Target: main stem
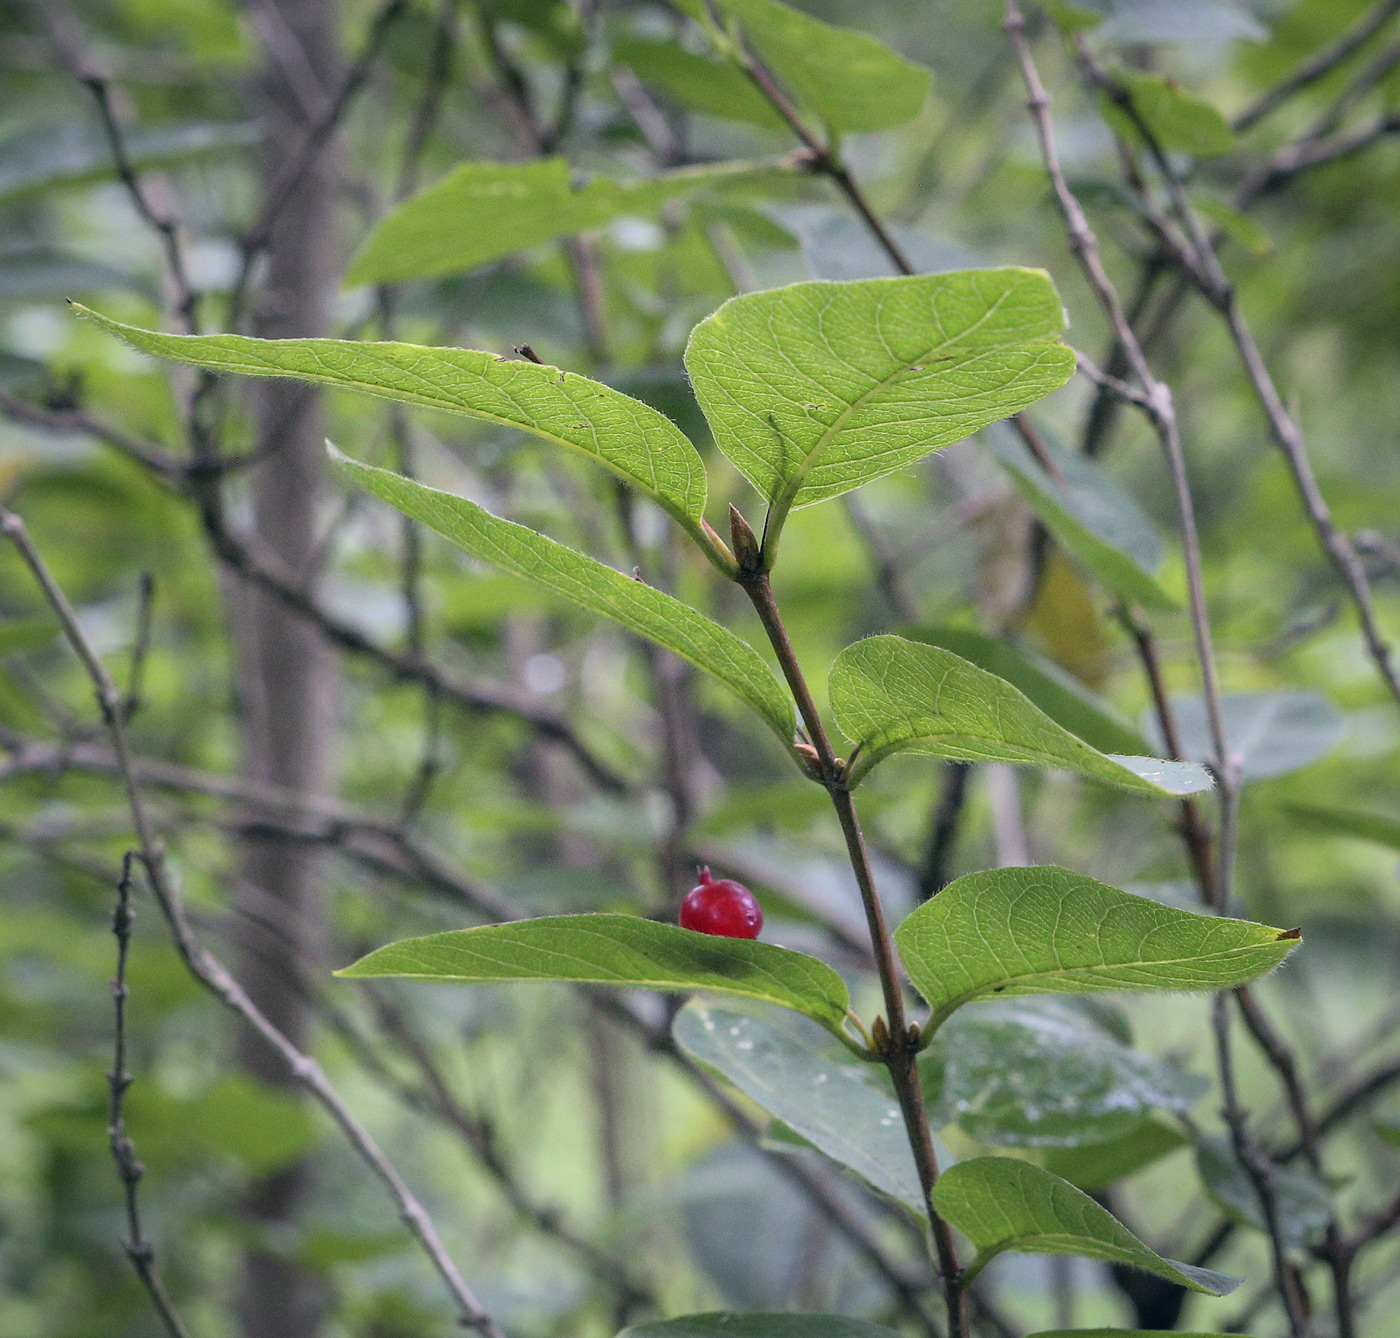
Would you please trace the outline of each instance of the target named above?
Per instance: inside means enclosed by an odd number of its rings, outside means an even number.
[[[966,1294],[951,1229],[934,1208],[932,1194],[939,1172],[917,1066],[919,1031],[906,1018],[895,949],[875,883],[855,804],[781,618],[766,572],[742,571],[737,579],[758,613],[796,703],[816,756],[815,771],[831,799],[846,842],[848,856],[861,894],[886,1007],[886,1021],[873,1026],[874,1050],[889,1072],[907,1132],[929,1220],[936,1259],[943,1279],[951,1338],[969,1338]]]

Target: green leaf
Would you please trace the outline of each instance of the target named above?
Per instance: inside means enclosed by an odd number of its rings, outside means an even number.
[[[1288,802],[1279,805],[1280,811],[1296,822],[1314,831],[1366,840],[1396,850],[1400,850],[1400,820],[1372,813],[1359,812],[1354,809],[1300,802]]]
[[[776,73],[801,104],[814,110],[830,132],[882,130],[906,123],[921,111],[928,95],[930,73],[866,34],[831,25],[775,0],[715,0],[722,15],[738,22],[749,47]]]
[[[1002,761],[1067,770],[1115,786],[1144,793],[1182,795],[1210,788],[1210,778],[1195,764],[1101,753],[1065,730],[1012,685],[944,649],[885,634],[860,641],[840,652],[831,670],[828,687],[832,709],[843,733],[860,747],[849,780],[853,786],[884,757],[903,750],[968,761]]]
[[[1014,685],[1031,702],[1055,722],[1095,748],[1108,753],[1138,754],[1147,752],[1147,743],[1117,715],[1113,708],[1061,668],[1025,646],[960,627],[924,625],[907,628],[902,633],[910,640],[942,648]]]
[[[1325,1229],[1333,1214],[1332,1194],[1316,1177],[1299,1168],[1278,1165],[1273,1172],[1273,1186],[1283,1244],[1290,1250],[1301,1251]],[[1196,1140],[1197,1169],[1209,1195],[1231,1219],[1261,1231],[1267,1230],[1264,1214],[1252,1181],[1238,1161],[1228,1140],[1222,1137],[1202,1136]]]
[[[934,1032],[961,1004],[992,995],[1100,992],[1122,990],[1211,990],[1243,984],[1276,967],[1298,943],[1297,937],[1268,926],[1174,909],[1127,893],[1054,865],[981,871],[957,879],[913,913],[896,929],[895,938],[908,975],[934,1011],[924,1033]]]
[[[555,368],[475,350],[319,339],[264,340],[235,335],[179,336],[124,325],[74,303],[79,313],[138,349],[155,356],[227,373],[293,378],[475,418],[517,429],[577,451],[601,464],[660,504],[710,552],[701,526],[707,486],[702,462],[693,445],[666,417],[645,404],[597,382]]]
[[[1275,248],[1273,241],[1266,230],[1255,220],[1239,209],[1225,202],[1207,199],[1193,198],[1192,205],[1200,215],[1217,225],[1227,236],[1241,245],[1256,259],[1264,259],[1273,254]]]
[[[669,595],[518,524],[495,517],[472,502],[342,455],[332,447],[335,460],[348,475],[403,513],[419,521],[470,554],[566,598],[658,644],[710,674],[754,710],[789,749],[796,726],[791,699],[756,650],[732,632]]]
[[[95,127],[72,120],[50,126],[34,127],[18,132],[0,144],[0,201],[22,199],[64,186],[79,185],[116,176],[109,140]],[[231,151],[244,150],[262,138],[261,128],[252,124],[191,123],[128,128],[123,135],[130,164],[138,170],[173,165]]]
[[[778,165],[741,163],[694,166],[626,184],[601,177],[575,187],[568,162],[561,158],[546,158],[524,163],[469,162],[460,165],[441,181],[399,206],[374,229],[348,270],[347,283],[392,283],[467,272],[504,257],[581,231],[600,228],[619,216],[652,214],[668,200],[739,177],[778,170]]]
[[[1186,92],[1168,78],[1158,74],[1119,68],[1112,75],[1131,98],[1134,111],[1162,148],[1199,156],[1214,156],[1230,152],[1235,142],[1234,132],[1221,113],[1205,101]],[[1100,100],[1104,116],[1117,133],[1136,144],[1143,138],[1129,113],[1106,96]]]
[[[693,1002],[678,1014],[672,1027],[676,1041],[698,1062],[720,1074],[807,1142],[878,1189],[922,1216],[926,1214],[920,1183],[897,1102],[882,1070],[852,1061],[848,1052],[828,1053],[825,1036],[809,1037],[794,1022],[747,1016]]]
[[[661,92],[681,106],[714,116],[757,124],[770,129],[786,129],[786,124],[770,103],[733,63],[693,54],[676,42],[635,37],[614,42],[612,50],[613,63],[629,67],[642,82]]]
[[[1063,446],[1044,428],[1036,427],[1051,468],[1047,468],[1009,426],[995,423],[982,434],[996,457],[1008,471],[1020,494],[1065,551],[1092,573],[1108,591],[1131,604],[1166,612],[1179,608],[1179,602],[1159,581],[1166,550],[1152,521],[1094,462]]]
[[[686,352],[686,368],[720,449],[771,503],[767,547],[772,547],[788,511],[828,499],[891,473],[1032,403],[1066,382],[1075,370],[1075,355],[1059,341],[1065,317],[1053,285],[1044,271],[1004,268],[846,282],[813,281],[732,298],[694,328]]]
[[[1047,1331],[1031,1335],[1030,1338],[1233,1338],[1229,1335],[1196,1331],[1186,1332],[1175,1330],[1170,1331],[1133,1329],[1127,1330],[1117,1328],[1109,1329],[1083,1329]],[[1240,1338],[1239,1334],[1232,1337]]]
[[[1384,1141],[1394,1147],[1400,1148],[1400,1123],[1394,1122],[1377,1121],[1372,1124],[1373,1131]]]
[[[690,1315],[663,1321],[650,1321],[631,1326],[619,1334],[617,1338],[898,1338],[894,1331],[869,1322],[837,1315],[778,1312],[769,1313],[757,1312],[743,1313],[726,1312]]]
[[[54,301],[77,294],[120,290],[142,292],[144,286],[133,275],[73,254],[47,247],[37,247],[0,253],[0,302]]]
[[[675,991],[702,991],[733,995],[794,1010],[839,1033],[850,1003],[845,983],[833,969],[816,958],[767,943],[702,934],[629,915],[604,913],[545,917],[439,933],[386,945],[334,974],[352,978],[394,977],[463,983],[482,983],[518,980],[579,982]]]
[[[1101,1143],[1133,1133],[1152,1110],[1188,1111],[1210,1086],[1207,1081],[1135,1049],[1104,1030],[1071,999],[985,1002],[958,1014],[939,1033],[920,1065],[926,1076],[925,1088],[963,1131],[981,1143],[999,1146],[1069,1148]]]
[[[1335,706],[1325,697],[1316,692],[1255,692],[1223,695],[1222,702],[1224,725],[1229,747],[1241,758],[1244,781],[1259,781],[1291,773],[1318,761],[1335,747],[1345,731],[1345,721]],[[1183,755],[1204,762],[1213,756],[1214,749],[1203,699],[1196,697],[1172,697],[1171,704]],[[1152,713],[1144,713],[1144,728],[1150,739],[1160,742],[1160,729]]]
[[[18,652],[33,649],[51,642],[59,633],[59,626],[53,619],[45,617],[11,618],[0,621],[0,656],[6,656]]]
[[[1046,1152],[1046,1167],[1054,1174],[1087,1191],[1098,1190],[1127,1177],[1188,1144],[1189,1140],[1177,1130],[1156,1120],[1145,1120],[1130,1132],[1116,1139],[1075,1148],[1052,1148]]]
[[[1165,1259],[1150,1249],[1083,1192],[1045,1170],[1025,1162],[1001,1157],[982,1157],[958,1163],[941,1176],[933,1191],[935,1209],[974,1244],[978,1255],[968,1267],[969,1280],[1002,1251],[1082,1256],[1135,1267],[1200,1293],[1223,1296],[1239,1285],[1240,1278]]]

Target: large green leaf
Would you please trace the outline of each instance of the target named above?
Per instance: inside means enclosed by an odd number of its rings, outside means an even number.
[[[701,524],[707,491],[703,464],[693,445],[666,417],[645,404],[595,381],[555,368],[475,350],[318,339],[264,340],[235,335],[176,336],[125,325],[74,303],[78,312],[134,347],[152,355],[221,372],[298,379],[480,419],[518,429],[586,455],[642,491],[667,510],[710,552]]]
[[[48,126],[32,127],[18,132],[0,144],[0,201],[24,198],[64,186],[77,185],[117,176],[109,139],[95,126],[71,119]],[[125,149],[131,165],[138,169],[173,165],[222,153],[245,150],[262,138],[262,129],[251,123],[185,123],[131,127],[124,132]]]
[[[928,95],[929,73],[865,34],[830,25],[776,0],[715,0],[722,16],[737,21],[750,48],[780,77],[802,106],[816,112],[829,131],[873,131],[900,125],[918,115]],[[695,13],[705,0],[690,0],[686,7]]]
[[[1337,745],[1345,731],[1345,722],[1340,712],[1324,695],[1314,692],[1252,692],[1223,695],[1222,706],[1225,730],[1231,750],[1240,757],[1244,781],[1258,781],[1288,774],[1318,761]],[[1214,749],[1204,702],[1199,696],[1181,696],[1170,699],[1183,756],[1205,762],[1213,756]],[[1144,729],[1150,739],[1161,740],[1160,728],[1151,712],[1144,712]]]
[[[758,124],[771,129],[785,128],[785,122],[759,90],[733,63],[691,53],[675,41],[633,37],[615,41],[611,49],[614,63],[630,67],[642,82],[655,88],[682,106],[711,115]]]
[[[925,1033],[935,1031],[960,1005],[986,996],[1135,990],[1210,990],[1243,984],[1276,967],[1297,944],[1296,934],[1259,924],[1173,909],[1053,865],[982,871],[960,877],[911,914],[896,930],[895,938],[909,978],[934,1010]]]
[[[618,216],[651,214],[667,201],[701,188],[758,172],[777,170],[777,165],[740,163],[691,167],[626,184],[598,177],[583,185],[574,185],[569,164],[563,158],[546,158],[523,163],[468,162],[460,165],[441,181],[400,205],[373,230],[349,269],[347,283],[389,283],[461,273],[564,236],[604,226]]]
[[[988,268],[937,274],[840,282],[814,281],[732,298],[693,329],[686,353],[686,367],[719,447],[772,504],[768,535],[772,544],[789,509],[818,503],[882,477],[1029,405],[1066,382],[1075,371],[1075,355],[1059,340],[1065,320],[1058,294],[1043,270]]]
[[[842,732],[861,748],[852,768],[851,783],[856,784],[879,761],[895,752],[910,751],[969,761],[1001,761],[1063,769],[1122,788],[1146,793],[1180,795],[1208,789],[1212,782],[1202,768],[1194,764],[1101,753],[1064,729],[1009,683],[942,648],[883,634],[844,648],[832,666],[828,687],[831,705]]]
[[[1107,753],[1138,754],[1148,751],[1145,741],[1108,704],[1059,667],[1027,647],[961,627],[922,625],[904,629],[907,639],[942,648],[1012,684],[1051,719],[1093,747]]]
[[[475,556],[585,607],[662,646],[713,676],[754,710],[790,748],[796,723],[790,698],[756,650],[732,632],[669,595],[518,524],[495,517],[472,502],[377,467],[366,465],[334,452],[340,468],[374,494]]]
[[[1188,1139],[1176,1129],[1150,1118],[1136,1126],[1131,1132],[1110,1141],[1073,1148],[1050,1149],[1045,1156],[1046,1169],[1082,1189],[1090,1191],[1101,1189],[1140,1170],[1188,1144]]]
[[[1212,1295],[1225,1295],[1239,1285],[1239,1278],[1163,1258],[1147,1247],[1088,1195],[1045,1170],[1022,1161],[999,1157],[983,1157],[960,1162],[942,1175],[932,1193],[936,1210],[973,1243],[978,1253],[967,1269],[970,1278],[1002,1251],[1082,1256],[1135,1267],[1195,1291]]]
[[[838,1315],[782,1312],[724,1312],[689,1315],[665,1321],[649,1321],[628,1327],[617,1338],[898,1338],[894,1331],[869,1322]]]
[[[1150,609],[1174,610],[1180,603],[1159,581],[1166,549],[1150,518],[1094,462],[1060,444],[1045,427],[1035,429],[1046,456],[1043,463],[1009,426],[1000,423],[989,426],[982,435],[1001,464],[1006,468],[1024,499],[1066,552],[1090,571],[1108,591],[1128,602]]]
[[[518,981],[563,981],[639,987],[670,991],[703,991],[733,995],[790,1008],[839,1033],[849,1005],[847,987],[833,968],[808,955],[761,942],[702,934],[633,916],[606,913],[546,917],[445,932],[386,945],[335,974],[354,978],[395,977],[463,983]]]
[[[1208,1081],[1136,1049],[1108,1031],[1074,999],[983,1002],[960,1013],[941,1030],[921,1062],[925,1091],[965,1132],[982,1143],[1000,1146],[1069,1148],[1101,1143],[1128,1135],[1154,1110],[1185,1112],[1206,1092]]]
[[[882,1192],[920,1214],[926,1213],[918,1175],[897,1103],[882,1070],[852,1061],[848,1053],[832,1054],[826,1037],[809,1038],[793,1023],[738,1014],[693,1002],[677,1015],[673,1028],[676,1041],[697,1061],[722,1075],[802,1138]]]

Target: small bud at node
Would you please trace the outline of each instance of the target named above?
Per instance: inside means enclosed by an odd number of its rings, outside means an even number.
[[[747,572],[756,572],[761,570],[762,562],[761,548],[753,530],[741,513],[731,503],[730,510],[731,543],[740,571]]]

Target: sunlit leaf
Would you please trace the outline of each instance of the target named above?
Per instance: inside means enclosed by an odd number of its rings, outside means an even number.
[[[81,314],[144,353],[220,372],[292,378],[471,417],[520,430],[584,454],[654,499],[703,542],[700,524],[707,492],[703,464],[693,445],[668,419],[649,406],[600,383],[555,368],[475,350],[320,339],[264,340],[235,335],[185,336],[167,334],[124,325],[74,303]]]
[[[803,1139],[881,1191],[921,1215],[925,1210],[918,1176],[899,1109],[883,1071],[853,1060],[847,1051],[835,1050],[823,1035],[804,1036],[798,1024],[776,1018],[755,1018],[692,1002],[678,1014],[672,1029],[677,1041],[695,1060],[719,1073]]]
[[[957,1163],[940,1177],[933,1194],[936,1210],[972,1242],[978,1252],[967,1271],[972,1276],[1002,1251],[1080,1256],[1128,1265],[1207,1295],[1225,1295],[1239,1285],[1240,1278],[1166,1259],[1147,1247],[1088,1195],[1045,1170],[1022,1161],[998,1157],[983,1157]]]
[[[469,162],[460,165],[441,181],[402,204],[377,225],[350,266],[347,283],[389,283],[463,273],[513,254],[577,232],[599,228],[623,215],[650,215],[671,200],[703,188],[777,167],[744,163],[694,166],[627,183],[597,177],[582,185],[575,185],[568,162],[558,157],[520,163]]]
[[[832,708],[843,734],[860,748],[850,774],[853,785],[884,757],[903,750],[967,761],[1001,761],[1067,770],[1125,789],[1146,793],[1180,795],[1210,788],[1209,776],[1198,766],[1150,758],[1102,754],[1055,722],[1014,686],[942,648],[887,635],[868,638],[844,649],[833,664],[828,686]]]
[[[354,461],[336,451],[335,458],[342,469],[371,492],[472,555],[587,608],[668,649],[714,677],[749,706],[771,727],[785,747],[791,744],[795,723],[791,699],[754,648],[724,627],[667,594],[520,525],[495,517],[474,503],[385,470]]]
[[[353,978],[395,977],[461,983],[517,981],[566,981],[649,988],[673,992],[700,991],[734,995],[795,1010],[839,1032],[849,1004],[845,983],[833,969],[815,958],[767,943],[703,934],[619,913],[546,917],[445,932],[386,945],[335,974]]]
[[[686,352],[686,367],[719,447],[772,505],[770,538],[790,508],[813,505],[893,472],[1041,398],[1067,381],[1076,367],[1073,353],[1058,340],[1065,320],[1058,295],[1044,271],[1006,268],[837,283],[814,281],[732,298],[694,328]]]
[[[1242,984],[1276,967],[1298,943],[1297,937],[1268,926],[1174,909],[1054,866],[985,870],[958,878],[914,912],[895,930],[896,941],[909,978],[934,1010],[927,1028],[935,1030],[962,1004],[993,995],[1102,992],[1120,990],[1210,990]]]

